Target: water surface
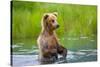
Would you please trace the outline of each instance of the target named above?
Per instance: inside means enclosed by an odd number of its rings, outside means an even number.
[[[65,46],[68,50],[68,54],[65,60],[63,59],[59,59],[61,58],[60,54],[58,57],[60,58],[55,62],[54,63],[54,64],[69,63],[82,62],[97,61],[97,45],[96,40],[95,38],[83,37],[73,37],[75,38],[71,37],[70,38],[66,37],[68,38],[61,38],[60,41],[63,45],[64,43],[64,48]],[[18,40],[14,41],[13,45],[12,46],[12,51],[13,49],[12,56],[12,62],[13,66],[27,66],[40,65],[40,62],[38,60],[38,55],[39,51],[38,50],[37,45],[33,45],[36,44],[36,41],[29,39],[25,40],[23,38],[22,40]]]

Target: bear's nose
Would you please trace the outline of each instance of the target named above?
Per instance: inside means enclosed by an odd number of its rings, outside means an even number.
[[[58,28],[59,28],[60,25],[55,26]]]

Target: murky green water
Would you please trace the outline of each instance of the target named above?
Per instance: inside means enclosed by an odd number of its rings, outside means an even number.
[[[63,45],[64,43],[64,45],[68,50],[68,54],[66,58],[66,60],[59,59],[58,61],[53,64],[69,63],[80,62],[95,61],[97,60],[97,47],[96,38],[92,37],[65,37],[67,38],[62,38],[59,40]],[[12,42],[14,42],[12,46],[12,51],[13,49],[12,55],[13,53],[12,58],[13,67],[14,66],[25,66],[30,65],[28,66],[33,65],[39,65],[40,63],[38,60],[38,49],[36,43],[37,42],[31,39],[26,39],[28,40],[24,39],[18,39],[14,41]],[[60,59],[60,56],[59,57]]]

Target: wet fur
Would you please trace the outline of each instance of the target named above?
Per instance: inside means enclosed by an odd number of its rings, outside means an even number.
[[[37,41],[39,49],[39,58],[42,63],[46,63],[56,61],[58,58],[58,54],[62,55],[64,57],[62,58],[66,58],[67,52],[66,48],[65,48],[62,46],[61,46],[55,33],[55,28],[56,27],[52,26],[52,24],[50,20],[53,20],[51,19],[56,20],[57,14],[53,13],[47,13],[49,14],[45,14],[43,17],[42,22],[42,30],[40,35],[39,36]]]

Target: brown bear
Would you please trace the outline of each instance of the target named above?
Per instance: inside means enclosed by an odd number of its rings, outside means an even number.
[[[55,28],[56,30],[59,26],[59,24],[57,22],[57,14],[58,16],[57,12],[53,12],[55,13],[45,13],[42,19],[41,26],[42,24],[42,29],[41,33],[38,38],[37,41],[39,49],[39,59],[40,59],[42,63],[47,63],[56,61],[58,58],[58,54],[62,55],[64,59],[65,58],[66,58],[67,53],[67,49],[62,46],[59,42],[55,32]]]

